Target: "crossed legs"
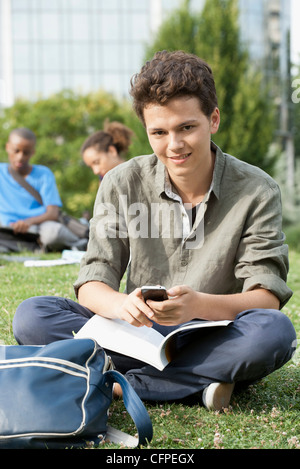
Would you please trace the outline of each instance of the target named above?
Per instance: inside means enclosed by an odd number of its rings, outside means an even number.
[[[181,399],[204,389],[212,383],[220,382],[231,383],[246,383],[258,380],[284,365],[291,357],[296,347],[296,334],[291,322],[281,311],[254,309],[239,314],[233,323],[226,327],[201,330],[178,337],[177,356],[162,372],[149,365],[131,358],[107,351],[111,355],[117,369],[124,374],[141,399],[161,401]],[[16,340],[21,344],[44,344],[59,340],[70,338],[78,331],[93,314],[90,310],[71,300],[57,297],[34,297],[26,300],[18,306],[13,322],[13,329]],[[165,336],[171,330],[167,327],[157,326]]]

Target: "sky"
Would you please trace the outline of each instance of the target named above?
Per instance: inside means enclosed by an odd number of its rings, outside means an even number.
[[[295,62],[299,64],[300,60],[300,28],[299,24],[300,16],[300,0],[291,0],[291,56],[292,62],[296,63]]]

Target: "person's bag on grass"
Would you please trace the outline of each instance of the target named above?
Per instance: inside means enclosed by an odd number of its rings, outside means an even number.
[[[39,250],[40,250],[39,235],[34,233],[29,232],[25,233],[14,233],[13,229],[8,227],[0,227],[0,252],[14,252],[29,251],[33,252]]]
[[[10,345],[0,345],[0,449],[50,448],[85,448],[108,440],[115,443],[122,443],[126,446],[146,445],[152,438],[152,424],[148,413],[142,402],[124,376],[113,369],[112,362],[103,349],[93,339],[66,339],[42,346]],[[112,400],[112,388],[114,382],[118,382],[122,387],[124,403],[136,426],[138,433],[138,438],[108,426],[108,410]]]
[[[84,239],[88,239],[89,237],[89,227],[87,224],[83,224],[80,220],[64,212],[60,211],[58,219],[58,223],[59,222],[65,226],[74,234],[80,238]]]

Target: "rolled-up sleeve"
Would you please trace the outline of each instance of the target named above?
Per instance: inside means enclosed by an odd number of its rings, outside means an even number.
[[[259,196],[253,199],[253,204],[250,208],[237,253],[237,261],[235,269],[235,277],[243,281],[243,291],[251,290],[259,287],[267,289],[276,295],[280,302],[281,309],[292,295],[292,291],[288,287],[286,283],[289,266],[288,257],[288,247],[285,243],[285,237],[282,232],[281,201],[280,190],[275,182],[266,189],[268,190],[260,191]]]
[[[129,259],[129,246],[127,233],[124,230],[123,216],[120,212],[118,192],[107,174],[100,186],[95,203],[93,217],[90,224],[90,237],[87,251],[82,260],[78,277],[74,284],[74,288],[76,296],[81,285],[90,281],[99,281],[103,282],[118,292],[121,280],[126,270]]]

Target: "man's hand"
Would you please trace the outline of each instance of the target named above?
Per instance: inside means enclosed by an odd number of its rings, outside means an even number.
[[[15,233],[26,233],[28,230],[30,226],[30,224],[25,220],[20,220],[16,222],[15,222],[10,225]]]
[[[152,327],[152,320],[153,312],[150,308],[144,301],[142,297],[141,288],[138,288],[129,294],[122,293],[113,289],[109,286],[102,282],[96,281],[91,281],[81,285],[78,291],[78,299],[80,304],[88,308],[94,313],[107,318],[117,318],[125,321],[137,327],[143,326]]]
[[[197,316],[199,306],[200,294],[186,285],[172,287],[167,293],[170,299],[159,302],[151,300],[147,300],[147,304],[153,312],[152,320],[162,325],[178,325],[191,320]]]
[[[240,312],[255,308],[278,309],[279,305],[279,299],[271,292],[262,288],[258,288],[248,291],[234,294],[224,295],[217,295],[198,292],[187,286],[182,285],[170,288],[167,292],[170,299],[162,302],[157,302],[148,300],[147,303],[154,313],[152,320],[162,325],[177,325],[195,319],[218,320],[233,320]]]
[[[154,318],[153,317],[153,312],[149,306],[145,303],[141,293],[141,289],[138,288],[128,295],[124,295],[124,300],[122,304],[117,307],[115,314],[118,318],[123,320],[137,327],[143,326],[152,327],[152,323],[150,319]]]

